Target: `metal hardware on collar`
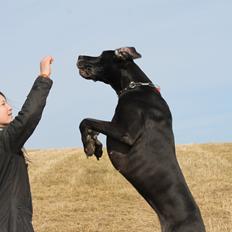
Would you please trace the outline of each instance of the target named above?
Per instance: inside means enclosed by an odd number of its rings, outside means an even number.
[[[118,93],[119,96],[126,92],[127,91],[131,89],[133,89],[137,87],[144,86],[148,86],[153,88],[157,88],[156,87],[153,83],[146,82],[148,83],[138,82],[131,81],[128,86],[128,87],[125,88]]]
[[[132,81],[133,82],[130,82],[128,87],[132,89],[136,87],[136,83]]]

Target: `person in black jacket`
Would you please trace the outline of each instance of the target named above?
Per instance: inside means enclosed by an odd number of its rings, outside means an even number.
[[[26,161],[22,150],[23,146],[35,129],[41,118],[48,94],[52,85],[52,80],[49,78],[51,73],[51,64],[54,59],[50,56],[46,56],[40,63],[40,74],[36,79],[26,100],[17,116],[13,120],[12,113],[12,108],[8,103],[4,94],[0,92],[0,232],[33,232],[32,219],[32,204],[30,187]]]

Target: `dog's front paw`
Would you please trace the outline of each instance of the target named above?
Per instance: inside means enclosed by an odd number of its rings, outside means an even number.
[[[98,161],[99,159],[102,155],[103,151],[102,152],[102,147],[103,147],[101,142],[99,141],[97,136],[98,136],[99,133],[93,130],[89,129],[87,131],[89,137],[88,138],[90,142],[89,149],[88,149],[92,156],[94,154],[96,157]]]
[[[96,157],[98,161],[100,157],[101,157],[103,153],[103,147],[101,142],[96,138],[95,143],[95,150],[94,154]]]
[[[85,144],[84,145],[84,150],[86,155],[88,156],[92,156],[94,154],[95,150],[95,140],[93,138],[92,139],[90,135],[87,135]]]
[[[98,139],[97,137],[99,133],[90,129],[86,129],[84,133],[82,133],[82,140],[84,147],[84,151],[87,156],[88,157],[94,155],[95,155],[98,160],[102,155],[103,153],[102,144]]]

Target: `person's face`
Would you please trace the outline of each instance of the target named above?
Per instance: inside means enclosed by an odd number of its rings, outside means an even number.
[[[5,98],[1,95],[0,96],[0,126],[5,126],[11,122],[13,118],[12,113],[12,108],[7,102]]]

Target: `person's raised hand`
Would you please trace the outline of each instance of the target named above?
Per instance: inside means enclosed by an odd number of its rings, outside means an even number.
[[[53,61],[54,60],[52,56],[47,56],[43,58],[40,63],[40,76],[46,77],[50,77],[51,73],[51,65]]]

